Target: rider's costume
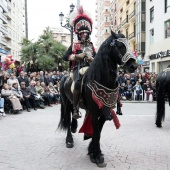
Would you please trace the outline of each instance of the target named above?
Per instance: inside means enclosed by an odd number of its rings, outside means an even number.
[[[85,12],[81,6],[78,10],[78,11],[73,12],[70,17],[70,24],[73,28],[76,35],[77,34],[78,41],[73,43],[68,49],[65,54],[63,58],[65,61],[69,61],[70,63],[70,70],[73,71],[73,77],[75,84],[73,92],[73,107],[74,109],[73,118],[77,119],[77,118],[81,117],[79,114],[79,109],[78,104],[80,96],[81,90],[81,81],[82,77],[79,73],[79,71],[82,67],[89,66],[89,64],[93,59],[94,58],[96,53],[92,42],[90,40],[90,35],[92,31],[92,20],[89,16],[86,11]]]

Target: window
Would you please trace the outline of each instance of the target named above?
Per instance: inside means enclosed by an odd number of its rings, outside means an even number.
[[[108,22],[108,17],[106,17],[106,22]]]
[[[126,30],[126,37],[128,40],[128,27]]]
[[[129,0],[127,0],[126,3],[127,7],[129,4]]]
[[[153,6],[150,10],[150,23],[152,23],[154,19],[154,8]]]
[[[151,29],[150,32],[150,44],[153,44],[154,42],[154,29]]]
[[[123,8],[121,8],[120,11],[121,14],[123,12]]]
[[[117,23],[116,16],[115,19],[114,25],[118,24]]]
[[[116,5],[115,3],[115,7],[114,11],[116,12]]]
[[[170,0],[165,0],[165,12],[166,14],[169,10],[170,12]]]
[[[170,36],[170,20],[169,20],[165,22],[165,38],[169,38]]]

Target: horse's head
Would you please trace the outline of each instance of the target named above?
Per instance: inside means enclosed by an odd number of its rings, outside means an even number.
[[[137,69],[137,65],[136,60],[132,52],[129,44],[127,40],[123,34],[117,34],[113,32],[111,32],[112,41],[110,45],[111,47],[111,56],[114,56],[114,63],[116,59],[116,61],[119,65],[123,67],[124,70],[131,73],[135,71]]]

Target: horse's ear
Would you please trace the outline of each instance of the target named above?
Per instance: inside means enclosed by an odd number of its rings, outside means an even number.
[[[111,34],[114,39],[117,39],[118,38],[116,33],[111,30]]]

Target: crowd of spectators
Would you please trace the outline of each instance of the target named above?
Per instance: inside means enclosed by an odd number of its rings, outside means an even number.
[[[119,89],[120,95],[122,100],[133,100],[131,99],[140,100],[145,100],[149,101],[149,100],[151,96],[151,100],[156,100],[156,76],[158,76],[154,73],[136,73],[127,74],[121,71],[119,71],[117,80],[119,84]]]
[[[22,111],[22,110],[26,110],[28,112],[32,111],[30,110],[32,109],[37,110],[38,108],[45,109],[47,106],[52,107],[53,104],[59,104],[60,102],[60,84],[59,82],[65,73],[66,75],[67,73],[66,71],[62,72],[58,71],[60,70],[52,71],[43,71],[31,72],[27,72],[21,69],[12,69],[14,70],[0,71],[0,116],[6,116],[5,112],[18,113]]]

